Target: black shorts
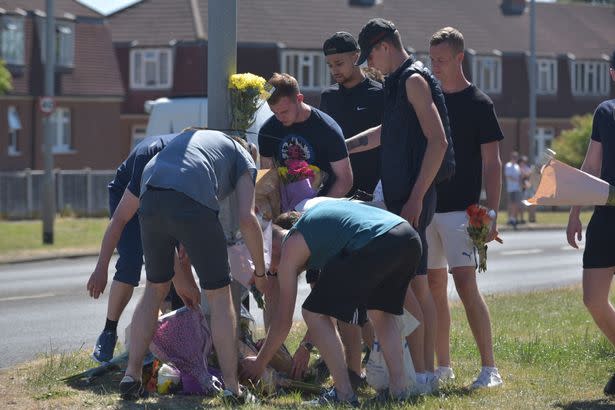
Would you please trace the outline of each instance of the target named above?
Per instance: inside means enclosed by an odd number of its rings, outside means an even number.
[[[141,196],[139,214],[147,280],[154,283],[164,283],[172,280],[175,246],[178,241],[183,244],[199,278],[200,285],[203,289],[212,290],[222,288],[230,284],[231,280],[225,236],[216,212],[179,192],[171,190],[148,190]]]
[[[423,206],[418,225],[417,231],[420,237],[422,245],[422,254],[417,268],[416,275],[419,276],[427,274],[428,248],[426,237],[426,230],[433,218],[435,212],[437,196],[435,187],[431,186],[428,190],[423,199]],[[403,201],[397,201],[386,203],[387,209],[399,216],[407,200]]]
[[[613,246],[612,237],[615,230],[615,207],[601,207],[597,206],[587,227],[585,247],[583,257],[583,269],[590,269],[615,267],[615,250]]]
[[[421,254],[421,242],[418,234],[407,222],[403,222],[384,234],[372,240],[361,249],[351,252],[343,252],[332,259],[325,265],[313,289],[303,304],[303,308],[311,312],[327,315],[348,323],[358,323],[358,310],[361,306],[368,310],[378,310],[397,315],[402,314],[405,296],[410,280],[414,276]]]

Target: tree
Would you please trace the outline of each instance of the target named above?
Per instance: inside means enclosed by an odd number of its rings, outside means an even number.
[[[0,95],[5,94],[12,90],[12,77],[9,71],[6,67],[5,61],[0,59]]]
[[[552,148],[557,154],[557,158],[563,162],[580,169],[585,157],[588,147],[592,130],[593,115],[589,114],[582,116],[576,116],[572,117],[571,121],[573,128],[564,131],[553,141]]]

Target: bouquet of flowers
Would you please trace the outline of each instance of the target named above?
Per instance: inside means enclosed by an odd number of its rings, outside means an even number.
[[[297,204],[306,199],[312,198],[316,196],[317,189],[319,186],[321,175],[320,169],[316,166],[310,165],[304,160],[290,159],[286,161],[286,166],[278,167],[278,172],[283,183],[281,187],[281,204],[282,212],[293,210]]]
[[[255,114],[261,104],[269,98],[274,89],[268,84],[264,78],[250,73],[244,73],[242,74],[235,74],[231,75],[228,86],[230,93],[232,121],[231,126],[234,130],[245,131],[255,122]]]
[[[467,231],[478,253],[479,261],[478,271],[482,272],[487,270],[487,247],[486,243],[491,227],[491,225],[496,216],[494,210],[488,210],[486,207],[476,204],[469,206],[466,211],[468,218],[468,222]],[[498,236],[494,239],[501,244],[503,242]]]

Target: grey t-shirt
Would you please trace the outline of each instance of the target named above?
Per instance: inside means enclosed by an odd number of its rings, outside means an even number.
[[[235,188],[237,181],[248,170],[254,182],[257,172],[255,164],[249,153],[230,137],[221,132],[209,130],[189,130],[180,134],[148,163],[143,173],[141,188],[141,196],[149,187],[171,189],[183,193],[194,200],[215,211],[219,211],[219,201],[227,197]]]

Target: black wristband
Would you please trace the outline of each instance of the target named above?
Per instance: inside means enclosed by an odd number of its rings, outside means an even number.
[[[272,277],[277,277],[278,275],[278,273],[276,272],[271,272],[268,270],[267,269],[266,275]]]
[[[260,274],[260,275],[256,273],[256,269],[253,273],[255,277],[260,278],[264,277],[267,275],[264,273]]]

